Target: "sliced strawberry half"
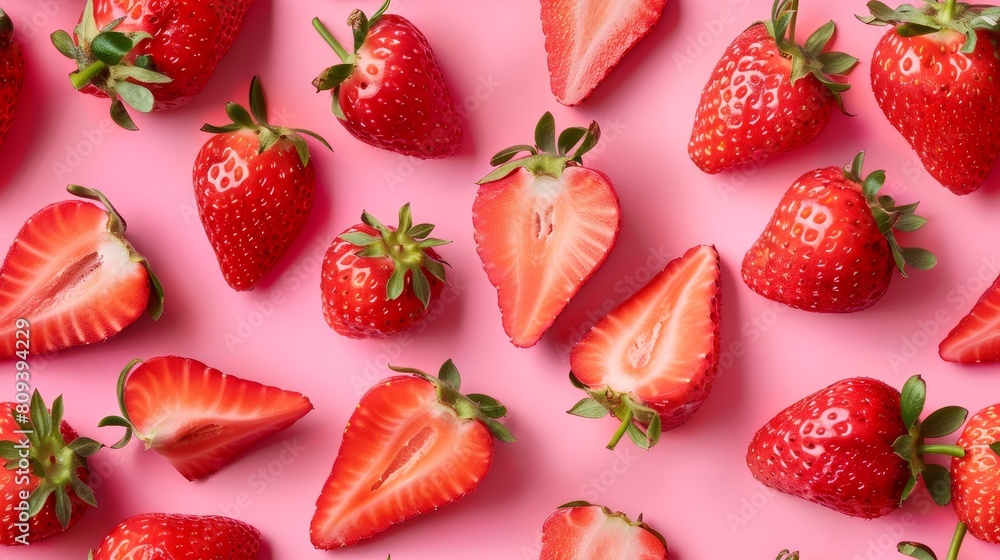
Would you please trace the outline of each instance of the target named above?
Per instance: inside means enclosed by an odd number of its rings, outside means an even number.
[[[289,427],[313,408],[309,400],[300,394],[232,376],[190,358],[167,356],[154,358],[144,362],[135,359],[124,368],[118,382],[118,396],[122,417],[110,416],[101,421],[100,426],[115,425],[127,428],[124,437],[112,448],[120,448],[127,444],[133,434],[144,442],[147,447],[162,456],[188,480],[195,480],[212,474],[238,454],[264,437]]]
[[[392,377],[378,383],[364,395],[348,422],[338,454],[329,477],[320,495],[310,529],[312,543],[319,549],[334,549],[352,545],[418,515],[433,511],[462,497],[476,489],[491,468],[494,452],[493,437],[510,442],[513,438],[507,429],[495,419],[506,415],[506,409],[492,398],[482,395],[461,395],[459,372],[449,359],[442,367],[437,378],[410,368],[391,368],[396,371],[413,375]]]
[[[504,329],[516,347],[530,347],[536,343],[586,281],[602,265],[616,240],[620,225],[620,212],[617,195],[609,178],[599,171],[582,167],[582,155],[595,146],[601,133],[596,121],[587,129],[576,127],[565,130],[556,143],[554,118],[546,112],[535,131],[536,146],[519,145],[499,152],[490,162],[498,168],[483,179],[473,207],[473,220],[477,249],[490,282],[497,288]],[[525,150],[530,156],[511,161],[512,157]]]
[[[22,346],[16,347],[18,319],[26,319],[30,326],[30,352],[40,354],[74,346],[96,343],[109,339],[134,322],[146,311],[154,320],[159,318],[163,307],[163,291],[148,263],[125,238],[126,223],[100,191],[72,185],[67,188],[71,194],[100,202],[104,207],[77,200],[59,202],[48,206],[29,218],[17,235],[0,269],[0,359],[12,357]]]
[[[1000,362],[1000,276],[984,293],[970,311],[952,330],[939,345],[939,356],[946,361],[960,363]]]
[[[563,505],[544,522],[540,560],[618,560],[626,558],[630,560],[665,560],[667,556],[667,547],[663,537],[643,522],[641,514],[634,523],[624,513],[612,512],[609,508],[580,501]]]
[[[693,247],[681,257],[672,261],[646,285],[595,324],[571,351],[572,382],[590,395],[568,411],[575,415],[591,418],[600,418],[610,413],[621,420],[621,426],[607,446],[612,449],[626,432],[639,447],[648,448],[657,442],[661,431],[677,427],[689,419],[707,397],[716,374],[719,352],[721,276],[719,256],[714,246]]]
[[[572,106],[582,103],[635,45],[650,32],[660,19],[667,0],[541,0],[541,16],[552,91],[561,104]]]

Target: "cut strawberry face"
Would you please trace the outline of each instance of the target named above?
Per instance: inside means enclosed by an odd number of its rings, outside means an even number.
[[[970,311],[949,333],[939,346],[939,354],[943,360],[958,363],[975,363],[1000,361],[1000,276],[984,293]]]
[[[498,153],[491,162],[499,168],[483,179],[473,207],[473,221],[478,251],[490,282],[497,288],[504,329],[516,347],[529,347],[536,343],[586,281],[603,263],[615,242],[620,224],[620,213],[617,196],[609,178],[601,172],[580,166],[581,155],[596,145],[600,130],[594,122],[590,129],[572,128],[560,135],[561,146],[556,147],[554,119],[547,112],[536,131],[539,146],[516,146]],[[509,161],[521,150],[529,151],[530,157]],[[577,142],[583,142],[572,156],[568,155]]]
[[[123,371],[119,380],[119,402],[123,417],[107,417],[101,421],[101,426],[114,425],[126,427],[126,434],[113,448],[120,448],[127,444],[133,433],[150,449],[167,459],[187,480],[195,480],[214,473],[238,454],[264,437],[287,428],[311,410],[312,406],[307,398],[299,394],[228,375],[195,360],[173,356],[153,358],[135,367],[139,360],[131,362]]]
[[[65,348],[105,341],[136,321],[146,310],[155,321],[162,313],[163,291],[147,262],[124,237],[126,223],[100,191],[70,185],[68,191],[79,196],[100,201],[104,207],[80,201],[66,201],[47,206],[30,218],[19,232],[0,270],[0,359],[14,356],[16,321],[23,318],[30,323],[32,353],[46,353]]]
[[[540,560],[619,560],[625,558],[632,560],[667,560],[667,548],[663,537],[645,524],[641,515],[635,523],[622,513],[615,513],[605,507],[582,502],[575,502],[562,506],[544,522]]]
[[[560,103],[570,106],[581,104],[636,44],[650,32],[660,19],[667,0],[541,0],[541,14],[552,92]]]
[[[397,376],[381,381],[364,395],[348,423],[336,461],[318,500],[310,531],[312,542],[319,549],[333,549],[352,545],[420,514],[435,510],[472,492],[487,474],[493,462],[493,437],[513,442],[512,435],[496,420],[507,412],[498,402],[482,395],[465,396],[459,393],[460,379],[457,370],[449,359],[437,378],[413,369],[392,368],[413,376]]]
[[[716,373],[719,350],[719,317],[721,272],[718,253],[713,246],[698,246],[671,262],[644,287],[596,323],[572,350],[570,358],[573,383],[591,396],[579,402],[569,413],[597,419],[611,413],[621,420],[621,426],[609,445],[612,449],[626,432],[639,447],[647,448],[656,443],[661,430],[674,428],[688,420],[707,397]]]

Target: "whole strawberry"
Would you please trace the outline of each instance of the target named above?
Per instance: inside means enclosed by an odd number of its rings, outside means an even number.
[[[35,390],[29,403],[19,404],[12,402],[0,403],[0,455],[6,462],[0,473],[0,545],[26,544],[59,534],[73,526],[80,518],[88,506],[97,506],[94,495],[88,484],[89,476],[86,458],[94,454],[102,445],[88,438],[78,437],[75,430],[63,419],[63,401],[61,396],[55,399],[50,413],[39,393]]]
[[[255,77],[250,86],[250,113],[236,103],[227,103],[226,110],[233,123],[223,126],[204,125],[201,130],[214,134],[198,153],[192,170],[196,203],[205,231],[218,259],[223,276],[231,288],[240,291],[251,290],[271,271],[301,230],[312,208],[316,189],[316,172],[311,162],[309,150],[301,134],[311,135],[329,148],[329,144],[322,137],[303,129],[292,129],[268,123],[265,99],[259,78]]]
[[[62,54],[76,62],[79,69],[69,75],[75,89],[94,95],[111,98],[111,116],[116,123],[130,131],[137,128],[127,112],[125,104],[143,113],[174,108],[189,103],[204,89],[219,63],[236,39],[252,0],[87,0],[80,23],[75,28],[73,37],[61,29],[50,36],[53,43]]]
[[[881,381],[863,377],[845,379],[800,400],[767,422],[754,436],[747,453],[747,464],[754,477],[767,486],[808,500],[847,515],[869,519],[884,516],[896,509],[911,493],[920,476],[937,504],[946,505],[950,499],[947,468],[923,462],[926,452],[961,456],[962,450],[954,446],[925,444],[925,439],[945,436],[957,430],[968,412],[958,407],[943,407],[920,421],[926,394],[926,385],[919,376],[913,376],[904,385],[902,393]]]
[[[354,54],[348,54],[318,18],[313,20],[314,27],[338,55],[342,62],[327,69],[312,82],[318,91],[333,90],[333,113],[353,136],[375,147],[423,159],[443,158],[453,154],[461,147],[463,134],[459,115],[427,39],[411,22],[399,15],[384,13],[390,4],[388,0],[369,18],[359,10],[354,10],[347,20],[353,32]]]
[[[433,248],[450,242],[427,237],[434,229],[433,225],[424,223],[413,225],[409,203],[399,210],[399,225],[395,228],[387,227],[371,214],[363,212],[362,223],[350,227],[332,243],[325,256],[321,280],[322,308],[326,321],[336,332],[351,338],[384,338],[413,328],[427,316],[431,306],[438,298],[446,280],[444,263]]]
[[[88,560],[117,560],[147,558],[221,560],[256,560],[261,546],[261,534],[255,527],[241,521],[221,516],[203,516],[156,513],[148,513],[133,516],[124,520],[109,533],[98,546],[90,551]]]
[[[14,25],[9,17],[0,7],[0,147],[12,125],[13,120],[23,82],[25,70],[23,57],[17,44],[14,40]]]
[[[798,0],[775,0],[770,21],[757,22],[741,33],[727,49],[713,71],[701,95],[688,148],[692,161],[705,173],[717,173],[744,163],[762,160],[800,147],[814,140],[828,124],[834,103],[843,111],[841,93],[850,88],[843,78],[858,61],[845,53],[824,51],[836,28],[832,20],[814,32],[802,46],[795,44],[795,18]]]
[[[919,4],[919,8],[906,4],[895,10],[876,0],[868,3],[871,15],[859,19],[873,25],[892,25],[876,46],[871,65],[872,85],[876,100],[890,123],[897,129],[912,147],[929,173],[944,186],[957,195],[969,194],[982,186],[1000,151],[1000,115],[993,109],[1000,94],[1000,39],[996,24],[1000,9],[996,6],[974,6],[949,0],[941,3],[932,1]]]
[[[927,220],[914,214],[917,204],[898,206],[891,197],[878,194],[885,180],[885,173],[879,169],[862,179],[861,172],[864,156],[862,151],[847,169],[828,167],[805,173],[786,192],[763,233],[746,254],[742,266],[742,278],[750,288],[766,298],[803,310],[828,313],[843,313],[863,310],[877,302],[888,288],[895,267],[906,278],[905,264],[925,271],[936,264],[936,258],[925,249],[901,248],[896,240],[894,230],[910,232],[921,228]]]

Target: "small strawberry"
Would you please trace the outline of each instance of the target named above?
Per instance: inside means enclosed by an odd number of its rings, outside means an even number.
[[[313,26],[336,53],[342,62],[325,70],[312,82],[318,91],[333,90],[333,114],[354,137],[375,147],[423,159],[445,158],[452,155],[461,147],[463,131],[457,108],[449,93],[438,63],[426,38],[410,21],[398,15],[385,13],[390,1],[386,1],[369,19],[361,10],[354,10],[347,20],[353,32],[354,53],[349,55],[317,17],[313,21]]]
[[[158,559],[178,559],[185,558],[207,560],[256,560],[261,546],[261,534],[255,527],[241,521],[221,516],[202,516],[158,513],[148,513],[129,517],[116,526],[88,556],[88,560]]]
[[[835,32],[834,22],[830,21],[815,31],[802,46],[795,43],[795,22],[798,0],[775,0],[770,21],[757,22],[741,33],[727,49],[716,66],[701,95],[688,148],[689,157],[705,173],[717,173],[744,163],[758,161],[798,148],[814,140],[828,124],[834,103],[844,111],[840,94],[851,87],[843,78],[857,63],[857,59],[844,53],[823,51]]]
[[[504,149],[492,157],[490,164],[498,167],[479,182],[480,187],[473,205],[473,224],[477,249],[490,282],[497,288],[504,329],[516,347],[530,347],[536,343],[582,286],[604,262],[615,243],[620,225],[620,210],[617,195],[610,179],[603,172],[582,166],[582,156],[595,146],[600,136],[600,127],[593,121],[589,128],[573,127],[561,132],[557,145],[554,117],[545,112],[535,131],[535,146],[519,145]],[[525,150],[529,156],[511,160]]]
[[[842,380],[795,403],[766,423],[754,436],[747,453],[747,464],[754,477],[770,488],[806,499],[847,515],[870,519],[888,515],[909,496],[920,476],[936,503],[946,505],[951,498],[948,470],[941,466],[924,462],[924,455],[930,453],[958,456],[965,452],[956,446],[926,444],[924,439],[942,437],[958,430],[968,413],[960,407],[944,407],[921,419],[927,387],[919,376],[913,376],[904,385],[902,393],[879,380],[861,377]]]
[[[444,264],[433,248],[450,242],[427,237],[436,226],[424,223],[413,225],[408,202],[399,210],[399,224],[397,228],[387,227],[371,214],[363,212],[362,223],[350,227],[331,244],[325,256],[321,281],[322,309],[326,322],[338,333],[351,338],[384,338],[413,328],[427,316],[432,303],[436,302],[446,280]]]
[[[118,125],[130,130],[138,129],[127,112],[126,105],[145,113],[179,107],[192,101],[205,87],[223,57],[234,43],[253,0],[87,0],[80,22],[75,28],[73,37],[61,29],[51,35],[52,44],[65,56],[77,63],[78,70],[70,74],[72,87],[92,95],[111,98],[111,117]]]
[[[1000,276],[989,286],[968,314],[962,318],[939,345],[939,355],[945,361],[959,363],[975,363],[1000,361]]]
[[[489,471],[494,457],[494,438],[509,442],[515,441],[509,431],[495,419],[506,415],[506,409],[494,399],[480,394],[463,395],[459,392],[461,384],[458,368],[449,360],[441,367],[438,378],[415,369],[391,367],[395,371],[408,374],[382,380],[365,394],[349,419],[337,457],[319,498],[310,529],[311,541],[317,549],[333,549],[350,546],[384,531],[392,525],[438,509],[474,491]]]
[[[622,512],[613,512],[606,507],[579,501],[565,504],[547,518],[543,525],[540,560],[617,560],[625,558],[629,560],[666,560],[668,556],[664,538],[645,523],[640,515],[634,523]]]
[[[541,17],[552,92],[560,103],[571,107],[582,103],[634,46],[652,30],[662,15],[666,0],[620,0],[596,2],[592,0],[541,0]]]
[[[272,269],[300,232],[312,208],[316,189],[316,175],[305,140],[300,134],[310,135],[331,149],[323,138],[307,130],[268,124],[265,97],[258,77],[253,78],[250,88],[250,113],[237,103],[227,103],[226,112],[233,122],[224,126],[204,125],[201,130],[214,134],[197,154],[193,170],[194,191],[199,214],[209,240],[216,254],[225,280],[236,291],[252,290]]]
[[[9,17],[0,7],[0,147],[12,125],[25,73],[24,60],[20,50],[14,39],[14,25]]]
[[[568,413],[589,418],[599,418],[611,413],[622,422],[608,446],[612,450],[626,432],[635,444],[647,449],[658,441],[661,430],[669,430],[686,422],[707,398],[716,374],[720,347],[720,320],[721,272],[718,252],[711,246],[696,246],[669,263],[641,289],[596,323],[573,348],[570,357],[572,383],[590,395],[576,404]]]
[[[953,0],[938,2],[931,0],[916,7],[906,4],[895,10],[878,1],[868,2],[871,16],[859,17],[863,22],[880,26],[892,25],[877,45],[871,62],[871,78],[876,100],[890,123],[897,129],[912,147],[929,173],[944,186],[957,195],[969,194],[982,186],[1000,151],[1000,116],[993,110],[1000,93],[1000,42],[996,22],[1000,15],[1000,6],[973,6]]]
[[[232,376],[192,359],[173,356],[153,358],[144,362],[133,360],[123,369],[118,382],[118,400],[122,415],[103,418],[99,426],[115,425],[127,428],[125,435],[113,448],[121,448],[129,442],[133,434],[145,443],[145,449],[151,449],[163,457],[188,480],[196,480],[212,474],[246,449],[268,435],[286,429],[313,409],[310,401],[303,395]]]
[[[30,352],[41,354],[75,346],[102,342],[114,336],[147,312],[155,321],[162,314],[164,293],[145,258],[138,254],[125,237],[126,223],[100,191],[72,185],[67,189],[71,194],[100,202],[102,206],[76,200],[59,202],[45,207],[29,219],[18,233],[0,269],[0,359],[13,357],[20,348],[16,346],[16,324],[20,318],[30,323]]]
[[[62,397],[55,398],[50,412],[36,390],[31,397],[30,404],[0,403],[0,456],[6,462],[0,474],[0,545],[26,544],[59,534],[73,526],[82,516],[88,505],[96,507],[95,495],[88,485],[89,475],[87,459],[101,448],[100,444],[88,438],[78,437],[76,431],[62,419],[64,410]]]
[[[742,278],[750,288],[766,298],[803,310],[828,313],[843,313],[863,310],[877,302],[887,290],[895,267],[906,278],[905,264],[925,271],[936,265],[936,258],[925,249],[901,248],[895,238],[895,231],[910,232],[921,228],[926,220],[914,213],[917,203],[898,207],[891,197],[878,194],[885,180],[885,173],[879,169],[862,179],[861,173],[864,155],[861,151],[848,168],[827,167],[805,173],[787,191],[763,233],[746,254],[742,266]]]

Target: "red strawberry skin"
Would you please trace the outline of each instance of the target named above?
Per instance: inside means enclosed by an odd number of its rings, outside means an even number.
[[[571,107],[582,103],[636,44],[649,33],[660,19],[667,0],[541,0],[541,18],[552,91],[560,103]]]
[[[32,473],[24,474],[0,466],[0,545],[11,546],[19,543],[18,538],[23,536],[24,532],[14,526],[19,522],[19,512],[14,510],[20,503],[20,491],[33,492],[42,480]],[[63,528],[56,517],[54,496],[50,496],[42,510],[28,520],[27,542],[33,542],[59,534],[75,525],[88,506],[69,489],[68,493],[72,510],[68,526]],[[12,416],[17,404],[10,402],[0,403],[0,440],[20,443],[25,436],[14,432],[19,429]],[[77,438],[77,433],[66,421],[62,421],[58,429],[67,443]],[[78,470],[78,478],[86,484],[89,479],[89,473],[85,467]]]
[[[957,195],[969,194],[982,186],[1000,151],[1000,117],[992,109],[1000,95],[1000,43],[994,33],[978,29],[975,50],[967,54],[960,52],[965,40],[964,34],[949,30],[911,37],[901,37],[895,28],[890,28],[876,46],[871,65],[872,85],[876,100],[890,122],[910,144],[929,173],[944,186]]]
[[[25,73],[24,59],[18,46],[14,39],[14,32],[13,25],[9,17],[0,8],[0,147],[12,125]]]
[[[953,503],[959,519],[967,525],[970,533],[978,539],[995,544],[1000,544],[1000,457],[989,446],[1000,440],[1000,405],[993,405],[986,408],[971,417],[957,442],[966,452],[964,458],[952,458],[951,471]]]
[[[897,508],[910,475],[907,463],[893,452],[893,444],[898,437],[908,433],[900,416],[900,393],[883,382],[869,378],[852,378],[840,381],[801,400],[779,413],[755,434],[747,452],[747,464],[754,478],[771,488],[814,502],[847,515],[869,519],[885,516]]]
[[[97,547],[90,551],[90,560],[157,559],[196,559],[256,560],[262,543],[259,530],[244,522],[221,516],[202,516],[156,513],[146,513],[127,518],[114,528]]]
[[[316,172],[311,160],[303,165],[293,143],[283,138],[261,154],[259,136],[247,128],[236,131],[218,134],[210,138],[197,155],[193,171],[193,180],[196,202],[206,233],[218,259],[224,279],[235,291],[250,291],[272,270],[302,229],[313,206],[316,190]]]
[[[610,179],[603,172],[579,166],[565,167],[559,178],[537,176],[525,168],[518,168],[505,177],[481,185],[473,206],[473,224],[477,249],[490,282],[497,288],[504,329],[516,347],[530,347],[536,343],[582,286],[601,266],[614,246],[620,227],[620,211],[618,198]]]
[[[798,148],[814,140],[823,130],[829,121],[834,103],[834,96],[815,76],[808,74],[791,84],[791,61],[782,56],[763,23],[756,23],[740,34],[722,55],[701,95],[688,148],[689,157],[705,173],[717,173],[742,164],[767,158]]]
[[[668,556],[666,547],[660,536],[654,533],[642,523],[633,523],[621,513],[613,513],[598,505],[581,505],[574,507],[562,507],[544,521],[540,560],[617,560],[625,558],[632,560],[666,560]]]
[[[975,363],[1000,361],[1000,276],[994,282],[983,294],[971,310],[949,333],[939,346],[939,356],[946,361],[957,363]]]
[[[808,172],[800,177],[783,196],[767,227],[745,256],[742,267],[743,280],[750,288],[763,296],[795,308],[818,312],[834,313],[851,312],[866,309],[879,300],[888,288],[895,265],[887,239],[880,233],[859,185],[845,177],[843,170],[836,167],[828,167]]]
[[[462,145],[463,131],[457,109],[449,93],[439,65],[426,38],[409,20],[394,14],[384,14],[370,29],[367,39],[358,51],[355,69],[349,78],[340,85],[337,101],[344,116],[341,122],[352,135],[370,145],[409,156],[427,159],[443,158],[454,154]]]
[[[311,542],[319,549],[334,549],[355,544],[418,515],[436,510],[474,491],[489,471],[494,458],[494,442],[489,429],[476,419],[460,419],[453,409],[439,402],[433,385],[425,380],[407,376],[395,376],[382,381],[366,393],[349,419],[335,463],[319,497],[310,530]]]
[[[151,293],[151,278],[146,268],[134,260],[135,251],[123,237],[108,230],[109,213],[95,204],[75,200],[56,203],[44,208],[29,219],[18,233],[0,269],[0,360],[15,355],[16,323],[22,317],[30,322],[30,352],[41,354],[69,347],[102,342],[112,337],[137,320],[146,310],[151,297],[163,297]]]
[[[123,391],[126,414],[136,434],[151,449],[165,458],[188,480],[196,480],[214,473],[240,453],[266,436],[287,428],[313,409],[310,401],[302,395],[225,374],[196,360],[174,356],[155,357],[142,363],[128,374]]]
[[[98,28],[102,28],[119,18],[126,18],[114,30],[124,33],[142,31],[152,35],[152,39],[142,42],[125,59],[131,63],[137,56],[150,55],[156,71],[172,79],[170,83],[146,85],[154,96],[154,110],[164,110],[182,106],[193,100],[205,87],[223,57],[234,43],[253,0],[94,0],[94,14]],[[82,91],[104,97],[105,93],[92,85]]]

